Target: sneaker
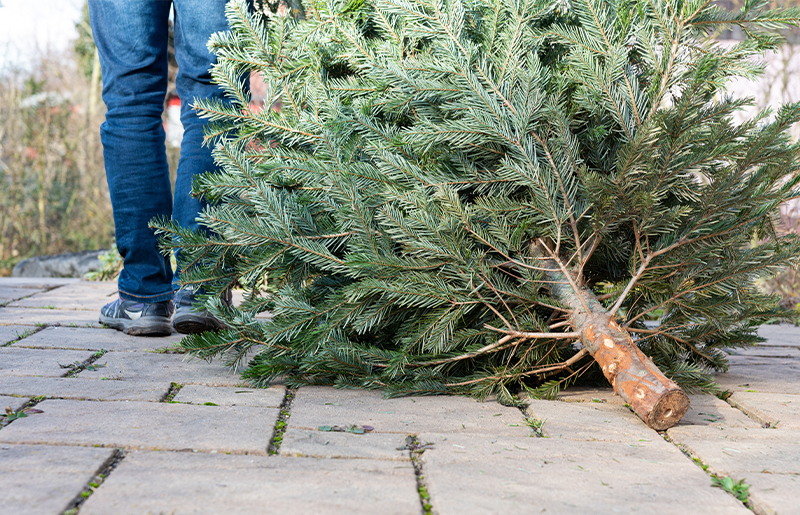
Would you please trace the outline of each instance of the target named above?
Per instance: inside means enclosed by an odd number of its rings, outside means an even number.
[[[175,295],[174,302],[176,309],[172,324],[175,331],[185,334],[201,333],[207,331],[218,331],[226,328],[225,324],[220,321],[205,309],[195,307],[198,302],[195,297],[201,293],[192,286],[184,286]],[[224,305],[232,307],[232,293],[228,290],[221,298]]]
[[[171,300],[153,303],[145,303],[119,298],[113,302],[104,306],[101,310],[100,323],[128,334],[138,336],[163,336],[171,334],[172,330],[170,319],[173,311],[173,304]]]

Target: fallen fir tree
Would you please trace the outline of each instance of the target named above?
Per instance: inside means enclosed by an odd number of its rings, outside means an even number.
[[[722,348],[753,345],[757,326],[780,315],[775,298],[760,294],[753,281],[797,260],[799,239],[777,234],[775,218],[779,204],[797,195],[799,145],[790,143],[787,129],[800,118],[800,104],[762,112],[746,123],[734,123],[733,114],[752,102],[726,97],[725,86],[732,77],[756,77],[758,56],[780,42],[770,31],[798,20],[797,9],[764,11],[767,2],[747,0],[741,12],[732,14],[700,0],[316,0],[306,5],[306,20],[248,15],[244,0],[227,4],[232,33],[215,35],[209,45],[220,59],[213,75],[233,99],[232,104],[197,102],[198,110],[213,121],[207,135],[225,172],[198,180],[194,191],[212,201],[201,220],[218,235],[209,237],[160,222],[167,249],[181,247],[185,283],[201,284],[209,294],[208,306],[229,324],[231,330],[187,337],[182,344],[202,359],[224,354],[233,363],[257,349],[243,376],[260,386],[283,376],[289,385],[318,384],[383,389],[391,395],[461,393],[513,402],[518,387],[545,397],[598,364],[613,387],[650,426],[661,430],[675,424],[689,407],[684,388],[714,390],[710,372],[727,368]],[[241,77],[252,69],[263,73],[271,96],[262,111],[252,110]],[[245,304],[228,311],[212,297],[238,283],[247,290]],[[712,36],[733,25],[742,27],[747,39],[732,46],[721,46]],[[274,316],[268,321],[254,318],[267,310]]]

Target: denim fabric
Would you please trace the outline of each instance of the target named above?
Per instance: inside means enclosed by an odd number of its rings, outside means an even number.
[[[89,0],[90,19],[100,58],[103,81],[103,99],[107,107],[106,119],[100,128],[106,172],[113,209],[117,247],[124,260],[124,268],[117,282],[122,299],[155,302],[171,299],[180,277],[173,277],[169,260],[158,251],[156,237],[147,224],[155,217],[170,217],[184,227],[198,228],[197,216],[204,204],[190,195],[193,175],[218,170],[212,159],[210,148],[202,146],[203,128],[207,121],[200,119],[191,107],[195,98],[223,97],[222,89],[212,83],[209,69],[216,59],[205,47],[212,33],[229,29],[224,13],[226,0]],[[179,69],[176,82],[177,93],[182,102],[181,117],[184,129],[173,202],[170,184],[162,116],[167,88],[168,21],[170,6],[174,6],[175,51]]]

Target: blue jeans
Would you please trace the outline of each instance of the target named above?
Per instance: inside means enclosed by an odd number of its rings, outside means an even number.
[[[209,69],[217,59],[205,48],[211,33],[230,30],[224,14],[225,0],[89,0],[90,21],[99,53],[103,82],[103,99],[107,107],[106,119],[101,128],[105,166],[113,210],[117,248],[124,259],[124,268],[118,279],[119,292],[122,299],[153,303],[171,299],[179,278],[173,275],[169,260],[158,251],[156,237],[147,224],[155,217],[170,217],[183,227],[198,228],[197,216],[205,204],[190,195],[193,176],[218,169],[212,160],[210,147],[202,147],[203,129],[207,121],[200,119],[191,106],[195,98],[223,98],[223,91],[211,82]],[[176,83],[177,94],[181,99],[181,121],[184,128],[173,203],[166,152],[162,115],[168,82],[168,23],[170,6],[174,6],[174,47],[179,68]]]

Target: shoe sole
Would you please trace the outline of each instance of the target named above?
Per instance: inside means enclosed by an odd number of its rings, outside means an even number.
[[[194,313],[174,315],[172,326],[176,332],[184,334],[196,334],[209,331],[215,332],[224,329],[224,325],[212,318]]]
[[[169,336],[172,332],[172,328],[169,319],[149,317],[143,317],[136,320],[131,320],[104,316],[100,315],[99,322],[107,326],[133,336]]]

